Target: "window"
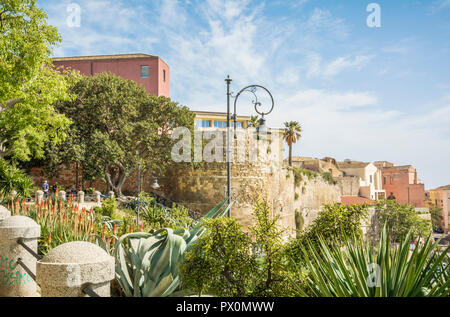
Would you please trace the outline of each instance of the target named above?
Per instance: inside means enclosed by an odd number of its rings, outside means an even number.
[[[214,121],[214,127],[219,128],[226,128],[227,126],[227,122],[225,121]],[[238,128],[242,128],[242,122],[236,122],[236,127]],[[230,126],[233,127],[234,127],[234,123],[232,120]]]
[[[195,122],[197,127],[210,127],[210,121],[208,120],[196,120]]]
[[[148,66],[147,65],[143,65],[142,67],[141,65],[141,78],[148,78],[149,70]]]
[[[166,79],[166,72],[167,71],[163,70],[163,80],[165,83]]]
[[[226,121],[214,121],[214,127],[219,128],[226,128],[227,126],[227,125]]]
[[[374,176],[370,175],[370,183],[373,183],[373,177]]]
[[[386,185],[386,177],[383,177],[384,185]]]
[[[238,128],[242,128],[242,122],[236,122],[236,127]],[[231,126],[234,127],[234,122],[233,123],[232,121]]]

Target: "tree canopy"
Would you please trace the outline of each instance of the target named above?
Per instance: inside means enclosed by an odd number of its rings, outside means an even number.
[[[64,128],[71,122],[62,115],[56,113],[52,105],[58,100],[66,100],[70,98],[67,89],[68,83],[63,75],[50,66],[52,47],[62,41],[56,28],[47,24],[47,14],[38,7],[35,0],[0,0],[0,144],[0,157],[6,157],[26,161],[34,157],[41,158],[44,153],[43,149],[46,142],[56,144],[64,138]]]
[[[110,189],[114,191],[117,196],[122,196],[121,188],[126,178],[135,168],[138,161],[151,170],[158,166],[163,170],[171,161],[170,150],[175,141],[170,138],[170,134],[173,128],[182,126],[193,129],[194,115],[187,107],[183,107],[167,98],[148,94],[143,87],[134,82],[109,73],[102,73],[91,77],[83,76],[70,87],[70,92],[77,96],[73,101],[57,102],[56,108],[72,120],[73,124],[67,129],[68,138],[64,146],[53,147],[49,156],[53,166],[77,162],[81,164],[84,180],[93,179],[103,175]]]

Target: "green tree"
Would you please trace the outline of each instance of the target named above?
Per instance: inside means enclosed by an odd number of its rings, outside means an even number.
[[[285,127],[283,137],[289,147],[289,166],[292,166],[292,145],[297,142],[297,141],[301,136],[302,129],[300,125],[297,121],[290,121],[284,123]]]
[[[400,204],[393,200],[384,200],[378,202],[375,207],[375,218],[374,225],[382,228],[385,224],[386,226],[390,237],[393,242],[402,242],[410,231],[413,238],[424,237],[428,237],[431,233],[431,223],[429,220],[423,219],[415,212],[415,208],[413,206],[406,204]]]
[[[285,250],[291,260],[295,263],[300,263],[304,260],[302,250],[309,244],[318,248],[321,238],[331,248],[340,247],[350,238],[354,236],[357,239],[361,239],[363,235],[361,227],[361,220],[367,216],[368,210],[368,205],[350,205],[348,206],[337,203],[332,205],[324,205],[317,218],[304,230],[297,234],[297,238],[291,241],[285,246]]]
[[[93,179],[103,175],[110,189],[114,191],[117,197],[123,196],[122,187],[128,175],[134,171],[138,161],[149,168],[158,165],[163,171],[171,161],[170,150],[175,141],[170,138],[171,129],[182,126],[193,129],[194,115],[187,107],[182,107],[168,98],[148,94],[143,87],[134,82],[109,73],[102,73],[91,77],[81,76],[70,88],[70,92],[76,96],[76,100],[70,101],[58,102],[55,107],[73,121],[73,125],[68,129],[69,142],[62,147],[51,148],[53,161],[51,165],[55,168],[63,163],[68,164],[76,162],[80,163],[84,180]]]
[[[257,199],[253,213],[256,219],[255,224],[249,228],[249,234],[245,233],[239,223],[233,218],[224,218],[211,220],[206,223],[207,232],[194,246],[192,250],[188,252],[182,267],[183,287],[194,291],[198,294],[209,293],[219,296],[259,297],[274,296],[296,296],[295,285],[304,284],[305,278],[301,271],[289,272],[283,247],[282,232],[277,225],[278,217],[270,217],[270,209],[266,199]]]
[[[434,230],[438,230],[441,227],[443,218],[442,213],[442,208],[439,208],[436,204],[432,203],[429,203],[429,211],[431,215],[431,218],[432,226]]]
[[[46,142],[56,144],[64,138],[64,128],[69,124],[69,120],[56,112],[52,105],[55,101],[69,98],[67,91],[67,83],[63,76],[56,70],[48,66],[52,63],[50,58],[52,47],[61,40],[56,28],[47,24],[47,14],[36,5],[36,0],[0,0],[0,144],[0,157],[8,157],[24,161],[28,160],[33,157],[42,157],[44,153],[43,148]]]

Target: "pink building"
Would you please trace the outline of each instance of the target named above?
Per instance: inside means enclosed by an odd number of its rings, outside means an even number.
[[[170,97],[170,67],[159,57],[146,54],[119,54],[117,55],[83,56],[71,57],[53,58],[53,62],[56,67],[70,68],[75,69],[88,76],[103,72],[110,72],[128,80],[132,80],[143,86],[149,94],[160,96]]]
[[[425,208],[425,191],[424,184],[420,183],[418,178],[416,169],[412,165],[400,166],[396,166],[385,164],[378,164],[382,172],[382,184],[383,188],[386,192],[386,196],[389,196],[392,192],[398,203],[411,205],[418,208]]]

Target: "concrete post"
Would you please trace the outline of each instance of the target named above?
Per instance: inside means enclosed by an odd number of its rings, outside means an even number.
[[[81,241],[76,241],[60,245],[48,252],[44,258],[37,262],[36,270],[37,274],[37,283],[40,285],[42,297],[88,297],[82,290],[85,286],[89,285],[92,290],[101,297],[110,297],[110,281],[114,279],[115,275],[115,260],[108,253],[98,246],[92,243]]]
[[[6,208],[0,205],[0,222],[7,218],[11,216],[11,212]]]
[[[78,202],[80,203],[84,203],[85,201],[85,193],[83,191],[79,191],[78,194]]]
[[[62,190],[58,192],[58,194],[61,200],[65,201],[66,199],[66,192]]]
[[[115,192],[111,191],[109,193],[109,198],[112,199],[114,198],[114,193]]]
[[[24,216],[11,216],[0,222],[0,297],[25,297],[38,296],[36,289],[36,284],[32,277],[16,262],[20,259],[34,275],[36,268],[36,263],[37,259],[22,246],[16,242],[20,239],[32,250],[37,254],[37,240],[40,235],[40,227],[35,221],[28,217]]]
[[[96,191],[95,193],[96,197],[96,202],[101,202],[101,192],[100,191]]]
[[[39,191],[36,191],[37,198],[37,202],[40,203],[43,201],[44,193],[42,190],[37,190]]]

